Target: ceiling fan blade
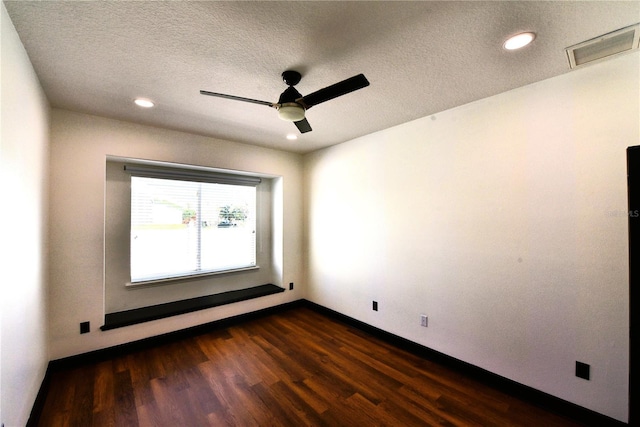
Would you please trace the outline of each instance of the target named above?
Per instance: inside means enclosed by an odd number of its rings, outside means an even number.
[[[312,129],[309,123],[306,118],[303,118],[302,120],[294,122],[294,123],[300,132],[300,133],[304,133],[312,131]]]
[[[270,102],[241,97],[230,95],[200,90],[200,94],[205,95],[224,98],[228,99],[241,101],[248,102],[256,104],[264,105],[275,108],[277,104]]]
[[[309,108],[313,106],[346,94],[365,87],[369,85],[369,82],[363,74],[357,75],[307,95],[296,101],[302,104],[305,108]]]

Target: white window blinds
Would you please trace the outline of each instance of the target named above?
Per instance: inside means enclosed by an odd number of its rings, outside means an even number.
[[[183,170],[128,165],[124,167],[131,175],[131,284],[256,267],[256,187],[260,182],[259,178],[247,176],[209,173],[198,170]]]

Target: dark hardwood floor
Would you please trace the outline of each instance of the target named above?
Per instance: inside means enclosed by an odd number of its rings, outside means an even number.
[[[299,307],[145,350],[119,356],[112,359],[52,373],[50,384],[40,419],[40,426],[387,426],[576,426],[580,424],[503,393],[452,370],[399,349],[364,332],[305,307]]]

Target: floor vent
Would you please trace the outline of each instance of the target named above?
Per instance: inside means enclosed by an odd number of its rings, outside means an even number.
[[[572,69],[579,67],[637,49],[640,43],[640,24],[635,24],[592,39],[566,48],[569,64]]]

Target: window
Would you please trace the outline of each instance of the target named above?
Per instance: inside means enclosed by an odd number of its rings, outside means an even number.
[[[130,272],[132,285],[185,277],[256,268],[256,187],[261,179],[248,176],[211,173],[205,171],[170,169],[128,164],[124,169],[131,174]]]
[[[283,177],[197,165],[171,163],[163,161],[107,156],[105,168],[104,251],[104,290],[105,330],[281,292],[283,280]]]

